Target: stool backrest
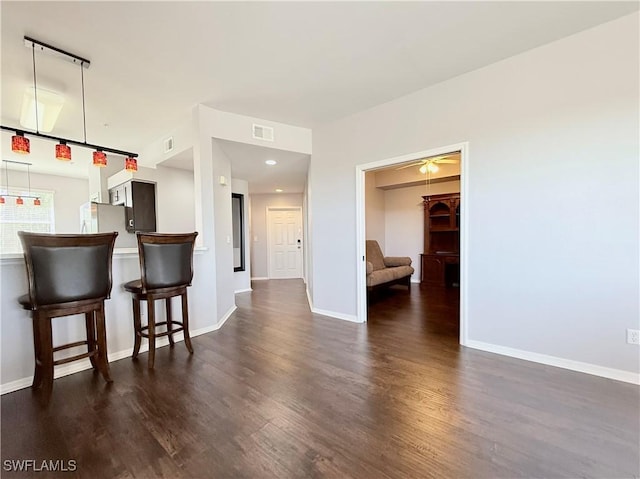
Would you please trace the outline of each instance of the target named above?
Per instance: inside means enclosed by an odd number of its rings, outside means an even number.
[[[197,232],[181,234],[142,233],[137,234],[142,286],[144,290],[182,286],[190,286],[193,276],[193,254]]]
[[[112,256],[117,232],[96,234],[64,235],[33,233],[18,231],[23,248],[29,286],[29,295],[32,306],[55,304],[92,299],[105,299],[109,297],[112,287]]]

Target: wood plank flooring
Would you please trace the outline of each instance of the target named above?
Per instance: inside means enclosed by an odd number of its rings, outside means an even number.
[[[457,296],[456,290],[395,287],[372,298],[367,326],[311,314],[302,282],[295,280],[253,282],[254,291],[237,295],[238,310],[220,331],[193,338],[195,354],[191,357],[182,344],[157,350],[155,371],[146,370],[146,354],[110,364],[114,384],[108,385],[90,370],[55,380],[50,406],[42,408],[29,388],[1,397],[2,477],[167,478],[557,478],[637,478],[640,474],[640,387],[464,348],[458,345]],[[74,460],[75,472],[8,472],[6,460],[33,459],[39,468],[43,460]]]

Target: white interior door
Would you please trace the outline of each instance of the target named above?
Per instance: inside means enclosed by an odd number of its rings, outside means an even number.
[[[275,279],[302,278],[302,217],[301,208],[268,208],[267,212],[269,243],[269,277]]]

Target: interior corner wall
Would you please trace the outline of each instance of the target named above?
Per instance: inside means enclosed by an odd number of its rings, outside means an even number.
[[[250,239],[250,221],[249,208],[250,202],[248,182],[244,180],[232,179],[232,193],[243,194],[243,222],[244,248],[244,263],[245,267],[244,271],[234,271],[234,292],[241,292],[251,290],[251,272],[250,249],[251,242]]]
[[[195,216],[194,176],[192,171],[168,167],[158,167],[155,171],[158,230],[165,233],[183,233],[196,231]]]
[[[259,278],[263,279],[269,277],[268,262],[267,214],[266,213],[267,207],[303,207],[303,194],[253,194],[251,198],[251,273],[253,278]]]
[[[312,238],[312,230],[313,224],[310,204],[311,202],[312,192],[310,188],[309,177],[309,171],[308,171],[303,195],[304,239],[303,237],[304,257],[304,271],[308,301],[312,297],[313,291],[312,277],[313,279],[312,268],[313,246],[311,238]]]
[[[213,192],[214,214],[213,218],[215,226],[215,237],[216,275],[218,283],[216,291],[218,310],[224,316],[235,308],[234,270],[233,263],[233,247],[232,240],[233,230],[232,226],[231,175],[231,162],[219,145],[219,141],[212,137],[211,144],[213,167],[214,182],[212,186]],[[221,184],[220,177],[226,177],[227,184]]]
[[[640,368],[640,349],[625,342],[626,328],[639,329],[639,139],[639,15],[635,13],[546,45],[376,107],[314,129],[310,179],[313,196],[313,307],[349,315],[356,315],[356,223],[355,166],[448,145],[469,142],[464,195],[467,230],[466,297],[467,336],[469,341],[501,348],[637,374]]]
[[[381,250],[385,253],[385,194],[384,190],[376,188],[376,183],[375,172],[365,172],[365,213],[366,239],[371,240],[376,240],[380,246]]]

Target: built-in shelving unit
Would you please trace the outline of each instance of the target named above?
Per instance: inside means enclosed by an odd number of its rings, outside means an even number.
[[[423,196],[424,212],[424,252],[421,256],[421,282],[428,284],[447,286],[455,286],[459,284],[460,219],[460,196],[458,192],[454,194],[447,194]]]

